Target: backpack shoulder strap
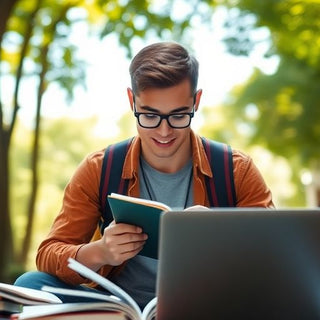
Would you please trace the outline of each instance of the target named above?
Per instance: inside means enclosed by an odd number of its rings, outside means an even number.
[[[207,191],[210,204],[213,207],[236,207],[236,196],[234,182],[233,171],[233,167],[232,150],[230,146],[226,144],[204,138],[202,138],[202,142],[204,146],[210,165],[213,174],[213,178],[205,177]]]
[[[100,180],[99,195],[102,216],[102,220],[100,224],[100,228],[103,228],[109,224],[112,220],[112,215],[111,210],[109,204],[107,200],[107,195],[113,192],[122,194],[126,194],[128,185],[128,180],[122,179],[122,171],[125,158],[129,147],[133,139],[132,138],[127,140],[108,146],[105,151],[102,167]]]

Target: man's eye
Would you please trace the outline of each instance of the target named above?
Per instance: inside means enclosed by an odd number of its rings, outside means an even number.
[[[144,117],[149,120],[156,119],[159,117],[158,115],[154,114],[144,114]]]
[[[173,114],[169,116],[172,118],[170,119],[175,120],[182,120],[187,116],[184,114]]]

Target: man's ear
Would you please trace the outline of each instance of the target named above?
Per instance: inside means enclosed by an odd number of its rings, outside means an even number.
[[[128,87],[127,90],[127,94],[128,96],[131,109],[133,112],[134,106],[134,94],[131,88]]]
[[[197,111],[199,106],[202,94],[202,89],[200,89],[195,93],[194,100],[194,110]]]

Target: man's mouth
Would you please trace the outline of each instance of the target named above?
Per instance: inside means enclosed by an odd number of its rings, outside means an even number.
[[[173,144],[173,143],[175,139],[163,140],[157,139],[153,139],[155,143],[159,146],[168,146],[172,144]]]

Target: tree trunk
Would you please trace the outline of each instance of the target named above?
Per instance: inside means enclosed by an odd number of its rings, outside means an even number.
[[[15,4],[16,4],[17,0],[1,0],[0,3],[0,44],[2,43],[2,39],[6,29],[7,22],[9,18]]]
[[[0,282],[6,282],[10,281],[10,272],[9,267],[13,259],[13,242],[11,225],[9,199],[9,147],[11,135],[10,131],[4,122],[2,101],[1,96],[1,90],[0,93],[0,223],[1,227],[0,238]],[[0,48],[1,48],[3,36],[6,30],[7,22],[9,18],[16,1],[12,0],[2,0],[0,3]],[[0,64],[1,62],[1,55],[0,57]]]
[[[2,232],[0,232],[0,282],[4,282],[9,281],[10,277],[9,267],[12,262],[13,258],[13,244],[11,224],[10,216],[9,203],[9,168],[8,161],[9,155],[8,148],[9,146],[8,141],[9,141],[7,132],[2,130],[0,134],[0,223]]]
[[[39,162],[40,138],[41,109],[42,101],[43,96],[46,89],[45,77],[49,67],[48,62],[48,54],[51,42],[53,41],[49,41],[45,43],[42,49],[40,58],[41,62],[41,71],[39,75],[39,84],[37,96],[37,106],[34,139],[32,151],[31,161],[32,179],[31,192],[29,200],[28,210],[27,215],[27,224],[22,248],[21,252],[19,256],[19,260],[21,264],[25,264],[27,260],[28,254],[30,250],[32,239],[32,232],[34,221],[36,202],[39,181],[38,180],[38,166]],[[56,31],[57,25],[65,16],[67,12],[70,9],[71,5],[70,3],[62,8],[60,14],[51,26],[51,34],[53,40]],[[38,0],[39,2],[42,0]]]
[[[34,220],[36,200],[38,189],[38,165],[39,161],[40,137],[40,130],[41,108],[43,95],[45,91],[45,76],[48,69],[47,56],[49,49],[49,44],[42,49],[41,58],[42,69],[39,78],[39,84],[37,98],[37,104],[36,119],[34,135],[34,140],[32,150],[31,163],[32,177],[31,194],[29,200],[28,210],[27,215],[28,217],[26,230],[24,240],[20,257],[21,263],[25,264],[26,262],[28,253],[30,249],[32,238],[32,229]]]
[[[24,34],[24,40],[21,47],[20,58],[16,74],[16,81],[14,93],[14,113],[13,111],[11,130],[12,132],[15,123],[16,117],[19,108],[18,95],[19,97],[20,84],[22,77],[23,64],[33,31],[33,27],[35,18],[41,7],[42,0],[38,0],[35,4],[35,7],[31,13],[30,18],[30,22]],[[37,110],[36,123],[34,147],[33,147],[31,163],[32,178],[31,193],[29,200],[29,205],[27,211],[27,227],[26,234],[28,234],[28,229],[31,222],[31,226],[33,222],[29,220],[33,218],[33,213],[29,214],[30,210],[34,210],[36,196],[37,184],[37,169],[35,173],[34,170],[37,166],[38,147],[39,131],[39,119],[38,112],[40,115],[40,110],[41,100],[37,102]],[[29,240],[27,238],[27,244],[26,241],[23,242],[21,251],[17,257],[17,261],[21,266],[25,266],[26,262],[26,258],[28,251]]]

